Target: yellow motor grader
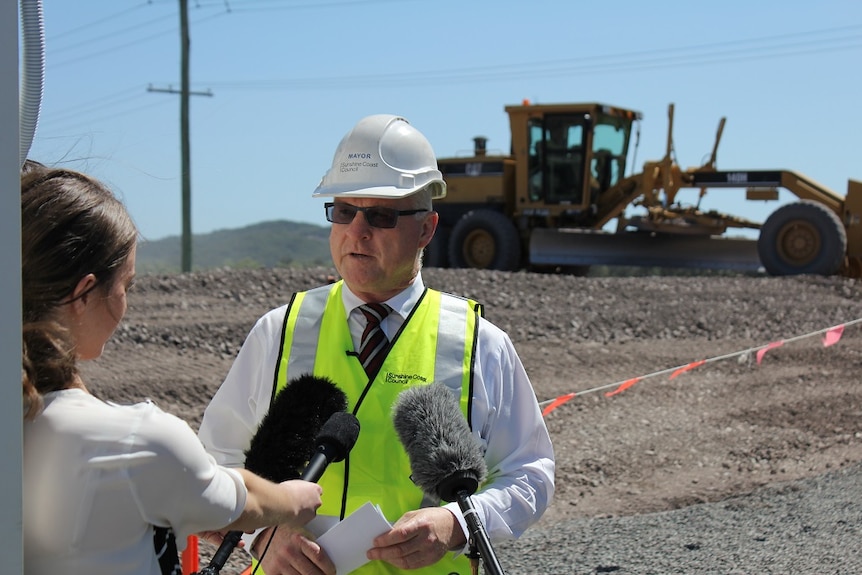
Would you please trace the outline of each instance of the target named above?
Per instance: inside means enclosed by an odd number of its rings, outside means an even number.
[[[683,170],[672,161],[673,103],[669,107],[669,124],[666,154],[662,160],[646,162],[641,172],[625,176],[633,125],[642,118],[639,112],[599,103],[533,105],[526,103],[504,107],[510,119],[511,145],[510,155],[488,154],[485,137],[475,137],[472,155],[437,159],[447,185],[447,197],[434,202],[441,219],[436,235],[426,251],[425,266],[466,267],[501,270],[534,269],[582,270],[594,265],[681,267],[711,269],[762,270],[771,275],[816,274],[862,277],[862,182],[850,180],[845,198],[801,174],[787,170],[716,170],[716,153],[725,121],[722,117],[711,156],[703,166]],[[699,199],[711,188],[746,188],[747,200],[777,200],[780,187],[794,193],[800,200],[779,207],[762,224],[739,217],[677,203],[677,193],[684,188],[700,189]],[[729,236],[730,229],[759,229],[757,240]],[[639,215],[625,216],[628,207],[639,208]]]

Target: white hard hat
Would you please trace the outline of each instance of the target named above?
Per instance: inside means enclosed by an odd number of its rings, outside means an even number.
[[[323,177],[311,197],[365,197],[400,198],[408,196],[427,186],[432,186],[432,199],[443,198],[446,193],[446,185],[438,168],[435,155],[429,141],[403,117],[387,114],[378,114],[363,118],[342,139],[335,153],[331,167]]]

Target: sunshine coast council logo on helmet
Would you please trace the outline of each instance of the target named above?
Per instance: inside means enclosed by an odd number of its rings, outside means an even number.
[[[352,172],[357,172],[362,168],[378,168],[379,162],[373,162],[369,161],[375,156],[371,153],[363,152],[352,152],[347,154],[347,158],[339,163],[339,171],[343,173]]]

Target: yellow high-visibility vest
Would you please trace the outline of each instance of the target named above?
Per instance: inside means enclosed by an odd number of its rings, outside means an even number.
[[[474,301],[427,288],[397,334],[391,338],[391,346],[378,374],[370,382],[355,354],[341,295],[343,281],[296,294],[287,309],[276,376],[275,394],[294,378],[308,373],[334,381],[346,394],[349,410],[360,420],[360,432],[357,442],[344,461],[330,464],[320,480],[323,490],[323,504],[317,513],[343,518],[369,501],[377,505],[391,523],[408,511],[422,507],[424,493],[410,481],[410,463],[394,429],[391,410],[400,392],[412,386],[444,382],[459,399],[462,412],[470,425],[475,340],[482,307]],[[470,575],[470,565],[466,557],[449,554],[439,562],[427,568],[409,571],[413,575],[448,574]],[[401,573],[402,571],[380,561],[374,561],[357,570],[357,574]]]

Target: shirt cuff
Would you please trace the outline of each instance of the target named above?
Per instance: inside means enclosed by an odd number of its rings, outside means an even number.
[[[443,507],[450,511],[455,517],[460,526],[462,531],[465,536],[466,542],[464,546],[459,549],[449,549],[456,557],[469,552],[470,546],[470,533],[462,512],[458,503],[448,503]]]
[[[254,548],[254,543],[258,538],[267,528],[260,528],[251,533],[243,533],[242,540],[245,544],[244,549],[250,556],[256,560],[259,560],[260,558]],[[268,539],[268,537],[261,537],[260,548],[262,552],[266,545],[266,541],[263,539]]]

